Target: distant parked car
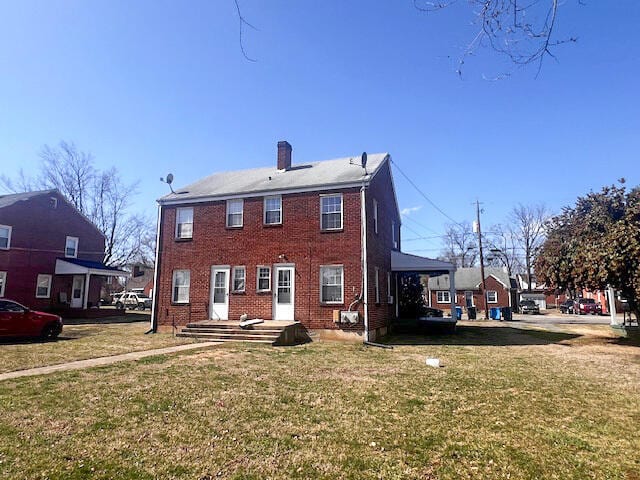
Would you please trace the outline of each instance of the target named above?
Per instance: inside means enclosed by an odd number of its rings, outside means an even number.
[[[119,308],[137,309],[144,310],[147,308],[151,308],[152,302],[151,298],[142,293],[129,292],[122,294],[116,302],[116,307]]]
[[[443,317],[444,313],[443,310],[430,307],[425,307],[425,312],[424,316],[429,317]]]
[[[521,313],[526,314],[540,314],[540,310],[538,305],[532,300],[524,300],[520,302],[520,309]]]
[[[559,306],[559,309],[561,313],[570,314],[572,314],[574,310],[574,301],[570,299],[563,301]]]
[[[34,311],[23,305],[11,300],[0,299],[0,336],[5,337],[39,337],[45,339],[56,339],[61,332],[63,327],[63,323],[60,316],[38,311]]]
[[[589,298],[578,298],[574,303],[574,312],[580,315],[588,314],[592,314],[594,315],[598,314],[602,314],[602,304],[598,303],[593,299]]]

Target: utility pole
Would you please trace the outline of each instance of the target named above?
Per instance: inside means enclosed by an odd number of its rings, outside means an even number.
[[[477,228],[479,246],[480,264],[480,271],[482,279],[482,292],[484,303],[484,309],[485,315],[484,319],[487,320],[489,316],[488,315],[488,309],[486,292],[486,288],[484,268],[484,262],[482,240],[481,228],[480,217],[480,204],[478,200],[476,200]]]

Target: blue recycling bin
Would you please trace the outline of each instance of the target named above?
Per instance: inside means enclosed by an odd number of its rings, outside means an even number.
[[[462,318],[462,307],[458,306],[455,307],[456,313],[456,318],[457,320],[461,320]]]
[[[495,307],[491,307],[489,313],[490,319],[499,320],[500,320],[501,316],[500,315],[500,308]]]

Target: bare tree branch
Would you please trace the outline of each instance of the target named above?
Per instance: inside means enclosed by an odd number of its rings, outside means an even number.
[[[244,48],[243,35],[243,28],[245,25],[257,31],[257,28],[246,20],[242,14],[238,1],[239,0],[234,0],[236,8],[239,21],[239,43],[241,51],[245,59],[251,62],[257,62],[257,60],[252,58],[248,56]]]

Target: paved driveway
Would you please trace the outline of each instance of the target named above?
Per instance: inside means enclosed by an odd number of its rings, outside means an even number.
[[[532,315],[518,314],[514,314],[513,319],[514,321],[523,323],[543,325],[556,324],[580,324],[603,325],[608,325],[610,322],[610,317],[607,315],[578,315],[553,313],[552,314]]]

